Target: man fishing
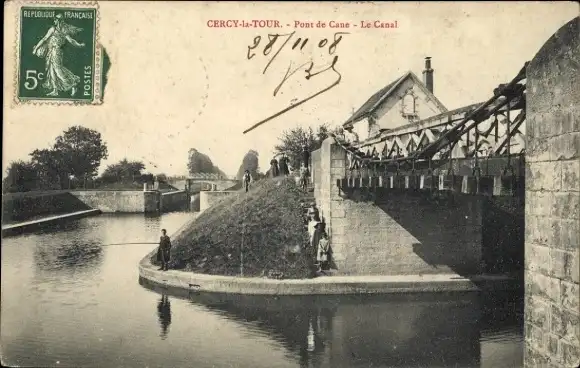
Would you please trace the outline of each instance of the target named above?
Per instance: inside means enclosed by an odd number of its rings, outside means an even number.
[[[161,263],[161,267],[159,270],[167,271],[169,262],[170,261],[171,243],[169,236],[166,235],[166,229],[162,229],[162,235],[160,239],[157,257]]]

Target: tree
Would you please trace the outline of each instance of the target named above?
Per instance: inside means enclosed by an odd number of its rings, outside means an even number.
[[[111,183],[116,182],[128,182],[141,181],[141,177],[143,176],[142,171],[145,167],[144,163],[140,161],[128,161],[125,157],[124,159],[115,164],[108,165],[102,175],[103,181]]]
[[[157,181],[161,183],[167,183],[168,181],[168,177],[165,173],[161,173],[156,176]]]
[[[74,126],[63,132],[65,133],[57,137],[52,150],[59,152],[62,168],[66,171],[66,175],[73,175],[78,178],[84,178],[96,176],[102,160],[108,158],[108,151],[106,145],[103,141],[99,132],[80,126]]]
[[[187,167],[190,174],[203,173],[214,173],[215,171],[214,166],[211,159],[206,155],[193,148],[189,150],[188,157],[188,163]]]
[[[34,167],[38,174],[38,186],[43,189],[63,189],[65,181],[68,176],[68,170],[65,168],[61,152],[53,149],[43,149],[39,150],[37,149],[30,154]]]
[[[236,176],[237,180],[242,180],[245,170],[249,170],[249,171],[253,178],[257,180],[259,176],[259,156],[258,152],[254,150],[249,150],[245,155],[240,166]]]
[[[38,173],[33,163],[31,162],[25,162],[20,160],[12,162],[7,169],[6,176],[3,180],[2,187],[3,192],[24,192],[38,189]]]
[[[319,126],[316,132],[310,127],[306,129],[299,127],[284,131],[279,139],[280,143],[275,146],[275,154],[286,154],[289,159],[289,165],[295,169],[301,166],[302,154],[305,144],[310,152],[319,148],[324,140],[327,138],[330,131],[329,127],[325,123],[324,125]]]

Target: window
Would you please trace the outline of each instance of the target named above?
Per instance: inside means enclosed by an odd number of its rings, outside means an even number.
[[[405,118],[412,122],[418,120],[418,116],[416,106],[417,98],[411,89],[402,97],[401,104],[401,115]]]

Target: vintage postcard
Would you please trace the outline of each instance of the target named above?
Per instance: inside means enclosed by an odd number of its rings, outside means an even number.
[[[577,2],[296,2],[74,1],[14,0],[4,2],[4,48],[0,348],[3,367],[301,367],[574,368],[580,365],[580,8]]]

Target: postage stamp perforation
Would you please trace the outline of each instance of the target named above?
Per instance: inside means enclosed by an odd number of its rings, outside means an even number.
[[[35,106],[46,105],[62,106],[89,105],[100,105],[103,103],[101,90],[102,66],[102,46],[100,42],[100,31],[99,27],[101,18],[98,1],[53,1],[31,0],[29,1],[15,1],[17,7],[16,16],[15,38],[13,48],[16,62],[13,79],[14,87],[14,97],[11,101],[12,108],[19,105],[31,105]],[[93,95],[91,100],[65,99],[46,99],[24,98],[20,97],[19,90],[21,81],[20,76],[20,66],[22,61],[20,40],[22,36],[22,16],[21,12],[23,7],[30,7],[64,9],[89,9],[94,10],[94,27],[92,30],[93,34],[93,84],[92,93]]]

